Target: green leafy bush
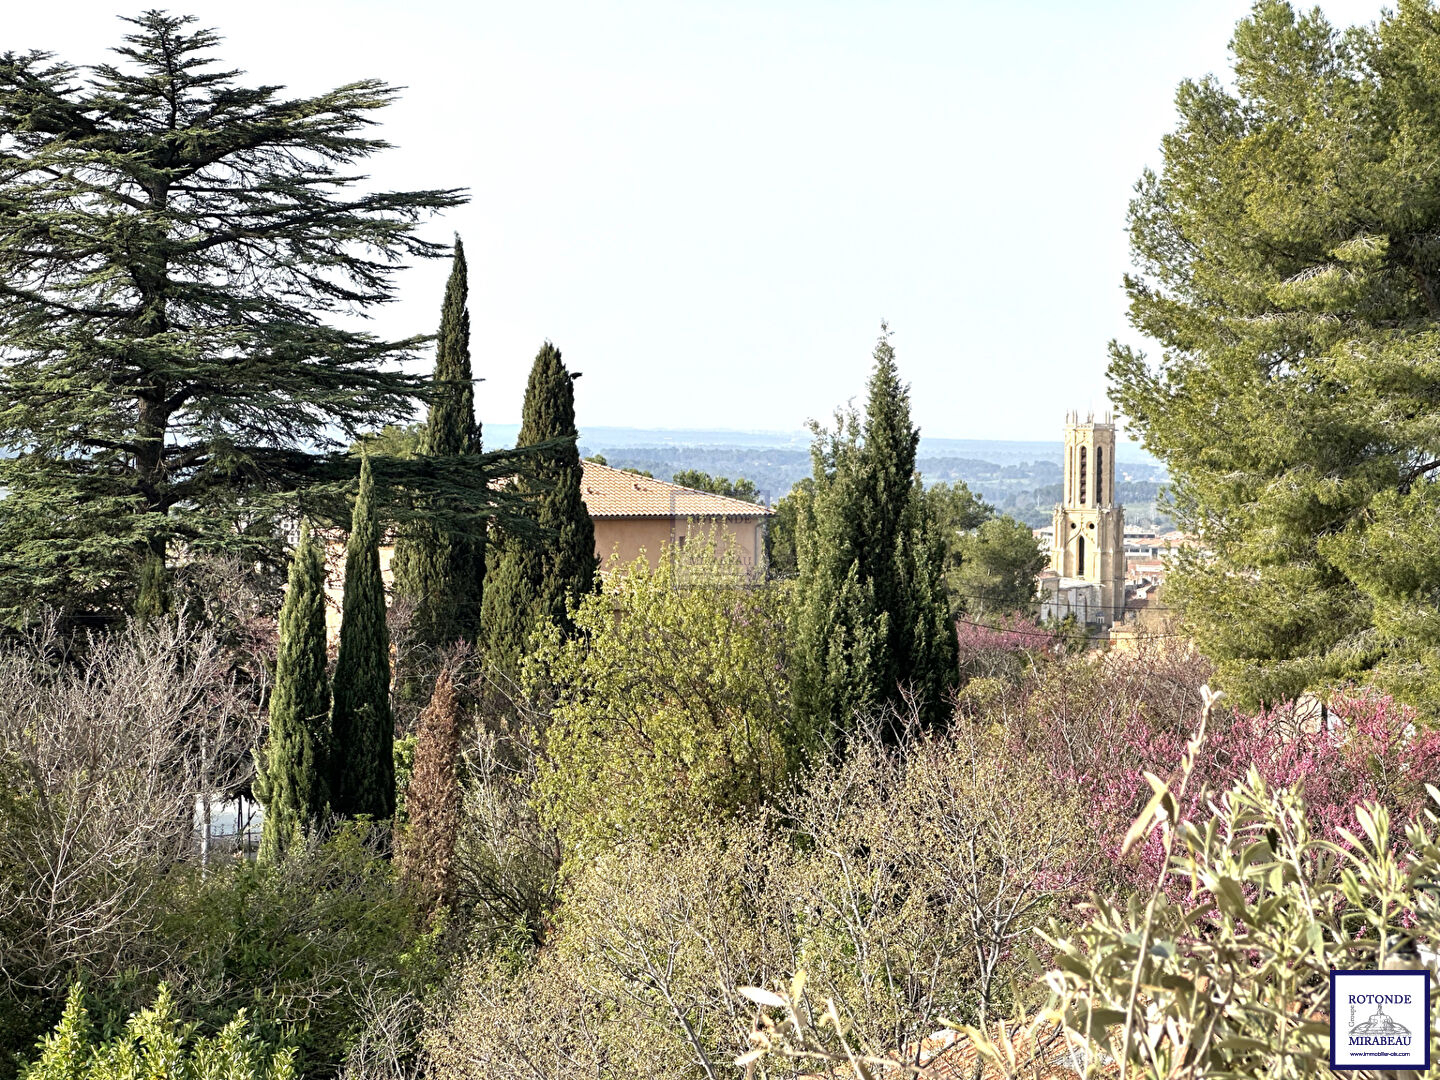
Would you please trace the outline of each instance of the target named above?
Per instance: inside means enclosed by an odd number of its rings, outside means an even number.
[[[666,553],[653,569],[643,557],[612,578],[606,592],[585,597],[575,611],[576,637],[551,632],[526,672],[533,693],[548,694],[554,703],[543,736],[538,795],[543,822],[560,836],[567,863],[595,855],[622,838],[663,840],[681,836],[710,818],[758,806],[785,775],[784,737],[789,718],[781,613],[774,592],[750,588],[733,549],[724,549],[714,535],[692,538],[686,548]]]
[[[205,877],[189,876],[174,888],[171,913],[156,935],[178,958],[165,971],[185,1009],[208,1030],[216,1030],[236,1004],[247,1006],[254,1031],[267,1041],[295,1046],[297,1071],[306,1076],[333,1074],[356,1046],[372,1018],[389,1012],[398,999],[419,999],[439,977],[438,926],[428,930],[413,898],[396,884],[393,864],[381,855],[389,830],[359,822],[345,824],[328,840],[311,842],[269,868],[239,861]],[[134,1007],[120,999],[111,1008]]]
[[[1388,811],[1373,803],[1355,808],[1357,831],[1344,831],[1339,842],[1318,836],[1303,796],[1296,789],[1271,789],[1253,769],[1244,781],[1215,801],[1207,818],[1175,824],[1181,802],[1167,785],[1155,780],[1156,795],[1131,832],[1134,839],[1157,830],[1170,857],[1148,896],[1135,896],[1126,904],[1097,902],[1092,919],[1075,933],[1051,932],[1057,962],[1047,978],[1056,995],[1052,1008],[1092,1056],[1128,1060],[1131,1077],[1322,1075],[1329,1065],[1329,972],[1333,969],[1416,967],[1440,945],[1440,838],[1433,809],[1406,824],[1403,841],[1393,833]],[[1431,1043],[1440,1036],[1432,1015]]]
[[[162,985],[153,1006],[131,1015],[120,1034],[110,1038],[98,1037],[84,1003],[84,992],[78,984],[71,991],[58,1027],[39,1043],[40,1057],[21,1071],[21,1080],[294,1080],[293,1054],[289,1049],[272,1050],[254,1035],[243,1010],[211,1037],[197,1036],[195,1025],[181,1022],[170,989]]]

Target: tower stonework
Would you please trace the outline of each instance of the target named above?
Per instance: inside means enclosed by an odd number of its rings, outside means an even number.
[[[1066,415],[1063,499],[1054,511],[1054,536],[1051,552],[1051,569],[1058,573],[1061,587],[1086,583],[1099,586],[1099,605],[1107,626],[1122,620],[1124,613],[1126,568],[1124,542],[1124,512],[1115,497],[1115,460],[1116,428],[1111,416],[1097,422],[1092,414],[1082,420],[1078,412]]]

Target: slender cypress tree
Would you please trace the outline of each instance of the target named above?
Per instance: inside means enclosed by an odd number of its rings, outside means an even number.
[[[479,630],[485,563],[486,532],[483,525],[456,532],[435,522],[422,520],[408,526],[396,546],[394,565],[396,595],[415,602],[415,629],[419,639],[430,645],[446,645],[458,638],[473,642]],[[462,241],[456,236],[452,268],[444,296],[434,372],[434,391],[419,448],[421,456],[452,457],[481,453],[481,428],[474,414],[473,376],[469,346],[469,314],[467,306],[467,267]]]
[[[890,720],[903,703],[905,691],[914,692],[925,722],[943,719],[955,667],[955,641],[944,584],[944,547],[928,513],[915,469],[919,433],[911,421],[908,390],[900,380],[886,327],[875,350],[864,425],[854,413],[840,413],[834,432],[819,431],[813,448],[814,488],[802,496],[797,539],[798,581],[794,693],[797,739],[803,749],[851,726],[857,714],[884,712]],[[885,729],[892,739],[899,733],[892,722]]]
[[[598,567],[592,523],[581,492],[583,469],[577,447],[573,380],[579,376],[566,371],[560,351],[547,341],[536,356],[528,382],[517,448],[559,439],[566,441],[543,457],[531,476],[516,482],[534,496],[535,521],[545,532],[541,541],[507,538],[503,544],[495,545],[482,608],[482,630],[488,661],[511,673],[517,671],[531,631],[543,621],[554,621],[568,634],[574,631],[567,607],[596,588]]]
[[[324,818],[329,802],[327,747],[329,736],[330,691],[326,673],[325,573],[323,547],[304,525],[289,568],[288,587],[280,615],[275,684],[269,704],[269,731],[254,790],[265,810],[259,858],[263,862],[276,861],[288,847]]]
[[[381,575],[378,546],[379,539],[371,469],[368,457],[363,460],[346,555],[346,569],[338,655],[334,678],[331,732],[331,798],[333,810],[347,816],[366,814],[377,820],[392,818],[395,809],[394,734],[389,699],[390,673],[385,591]]]

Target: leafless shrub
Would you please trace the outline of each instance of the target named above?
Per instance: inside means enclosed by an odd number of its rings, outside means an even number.
[[[538,766],[533,745],[510,724],[479,722],[471,726],[462,747],[461,773],[463,780],[460,820],[453,865],[455,899],[481,936],[521,926],[537,941],[557,900],[560,851],[555,835],[542,826],[530,798]]]
[[[119,629],[90,641],[79,658],[57,661],[62,652],[52,627],[0,653],[0,877],[0,977],[13,986],[54,992],[79,970],[105,976],[138,962],[133,944],[157,923],[157,896],[169,869],[195,854],[195,813],[201,794],[233,790],[247,782],[260,718],[249,695],[237,688],[230,655],[213,632],[185,619]]]
[[[607,1066],[609,1056],[601,1033],[606,1020],[572,967],[547,954],[522,979],[504,965],[489,962],[470,965],[452,1007],[433,1020],[424,1037],[426,1075],[434,1080],[488,1080],[499,1076],[521,1080],[589,1080],[618,1074]],[[626,1077],[646,1077],[647,1062],[659,1061],[652,1054],[621,1070]]]
[[[358,1000],[357,1012],[364,1018],[364,1025],[338,1074],[338,1080],[410,1080],[418,1074],[415,1050],[417,1034],[423,1026],[425,1013],[423,1001],[413,993],[398,993],[372,979],[363,981],[353,988],[352,993]]]
[[[278,639],[278,613],[284,590],[283,571],[269,564],[258,564],[237,555],[205,554],[176,566],[174,588],[176,607],[188,622],[209,629],[229,657],[238,685],[249,686],[258,701],[268,692]]]

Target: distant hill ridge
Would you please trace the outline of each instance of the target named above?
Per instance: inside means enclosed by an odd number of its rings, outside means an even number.
[[[760,449],[794,449],[808,453],[810,434],[803,430],[781,432],[716,429],[680,429],[584,426],[579,440],[587,452],[604,452],[608,449],[638,449],[680,447],[748,447]],[[1058,465],[1063,459],[1063,441],[990,440],[931,437],[922,434],[919,453],[923,457],[958,457],[1003,464],[1031,461],[1052,461]],[[519,424],[487,423],[484,427],[487,445],[496,449],[513,445]],[[1117,462],[1130,462],[1156,467],[1160,464],[1137,443],[1121,441],[1117,446]]]

